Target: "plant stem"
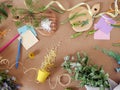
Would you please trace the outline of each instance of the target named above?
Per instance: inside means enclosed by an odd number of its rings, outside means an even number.
[[[120,28],[120,25],[114,24],[112,24],[110,25],[116,28]]]
[[[80,16],[83,16],[87,14],[83,13],[80,13],[82,14],[76,13],[74,14],[69,18],[65,19],[62,23],[61,21],[61,24],[64,24],[71,20],[72,20]]]
[[[120,43],[113,43],[112,46],[120,46]]]
[[[56,12],[62,14],[65,12],[61,10],[56,8],[57,7],[51,6],[50,7],[51,9]]]

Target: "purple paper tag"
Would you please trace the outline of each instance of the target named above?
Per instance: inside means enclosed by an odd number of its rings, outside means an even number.
[[[116,23],[113,19],[106,15],[103,15],[98,22],[94,25],[94,29],[100,30],[106,34],[109,34],[113,28],[111,25],[111,24],[115,24]]]

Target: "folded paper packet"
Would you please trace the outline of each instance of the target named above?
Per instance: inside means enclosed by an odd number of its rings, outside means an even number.
[[[106,88],[105,90],[120,90],[120,83],[119,85],[114,81],[112,79],[108,79],[109,85],[110,83],[110,88]],[[93,87],[85,85],[86,90],[100,90],[100,88],[98,87]]]

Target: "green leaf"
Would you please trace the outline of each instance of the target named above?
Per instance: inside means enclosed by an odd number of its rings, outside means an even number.
[[[102,84],[100,87],[100,90],[105,90],[105,86],[104,88]]]
[[[37,10],[41,12],[42,12],[46,11],[46,7],[44,6],[41,7]]]
[[[34,19],[33,22],[33,26],[35,27],[39,27],[39,23],[40,23],[38,20]]]
[[[71,20],[78,18],[79,16],[83,16],[87,14],[83,13],[79,14],[78,12],[74,14],[69,18],[68,18],[61,22],[61,24],[64,24]]]
[[[25,0],[25,3],[29,9],[32,9],[33,3],[33,1],[31,0]]]
[[[86,56],[82,58],[82,61],[86,66],[88,62],[88,56]]]
[[[57,7],[51,6],[50,7],[51,9],[56,12],[62,14],[65,12],[61,10],[56,8]]]
[[[79,73],[76,73],[75,76],[75,80],[78,80],[79,76]]]
[[[14,6],[9,4],[5,6],[9,7],[7,8],[12,8]]]
[[[23,24],[21,21],[16,21],[15,24],[18,28],[19,27]]]
[[[81,57],[79,52],[77,52],[77,58],[80,63],[81,61]]]
[[[8,15],[7,11],[3,8],[0,7],[0,13],[5,16],[8,17]]]
[[[83,13],[79,14],[78,12],[74,14],[68,19],[71,20],[78,18],[80,16],[85,16],[87,14]]]

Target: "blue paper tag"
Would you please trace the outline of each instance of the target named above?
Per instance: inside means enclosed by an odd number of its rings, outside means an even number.
[[[24,33],[28,30],[30,30],[36,37],[37,35],[37,34],[33,27],[28,25],[24,25],[26,26],[23,26],[19,28],[18,29],[19,34],[23,34]]]

